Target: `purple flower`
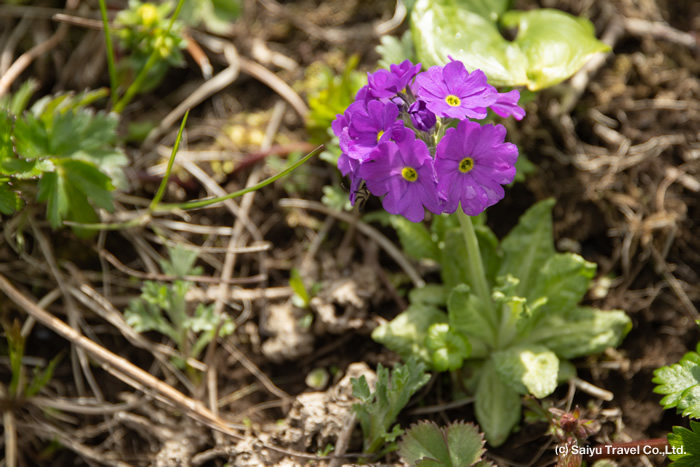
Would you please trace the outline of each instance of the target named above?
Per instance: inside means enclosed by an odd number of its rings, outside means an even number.
[[[473,216],[478,215],[487,207],[494,205],[504,197],[503,185],[512,182],[516,172],[514,165],[518,157],[517,147],[511,143],[504,143],[506,129],[501,125],[482,125],[464,119],[454,128],[448,129],[436,149],[435,168],[438,178],[438,193],[445,202],[444,213],[453,213],[461,202],[464,213]]]
[[[431,67],[428,71],[417,76],[413,88],[418,98],[426,101],[427,108],[440,117],[449,117],[461,119],[465,117],[480,119],[485,118],[487,114],[487,107],[496,102],[498,94],[495,88],[487,83],[486,75],[480,70],[475,70],[470,74],[461,61],[452,61],[443,67],[437,66]]]
[[[350,105],[346,111],[345,115],[349,122],[348,131],[347,153],[350,157],[360,160],[364,160],[372,150],[380,143],[391,139],[393,133],[403,128],[403,121],[397,119],[399,115],[399,108],[395,105],[374,100],[367,103],[361,102],[356,102]]]
[[[338,160],[338,168],[343,176],[349,176],[350,180],[350,203],[354,206],[358,190],[359,190],[362,179],[359,174],[360,161],[350,158],[347,154],[343,153]]]
[[[408,113],[414,126],[418,130],[428,132],[433,128],[436,122],[436,117],[434,113],[427,109],[426,103],[421,100],[417,100],[410,105],[408,109]]]
[[[410,129],[404,129],[405,136],[397,142],[383,142],[374,150],[370,154],[369,158],[360,165],[359,171],[360,175],[366,182],[367,188],[376,196],[384,196],[382,203],[385,210],[392,214],[400,214],[413,222],[418,222],[424,219],[424,207],[437,214],[443,212],[437,192],[437,185],[433,164],[433,160],[425,143],[421,140],[416,140],[415,135]]]
[[[496,102],[490,105],[490,108],[498,115],[505,118],[507,117],[512,116],[517,120],[521,120],[525,115],[525,111],[517,105],[520,95],[519,90],[513,90],[506,93],[499,93]]]
[[[421,69],[421,64],[413,65],[410,60],[406,60],[399,65],[391,64],[389,70],[380,69],[374,73],[368,73],[368,84],[371,94],[379,98],[391,98],[404,90]]]

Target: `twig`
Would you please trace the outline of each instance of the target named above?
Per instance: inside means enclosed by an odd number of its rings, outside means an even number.
[[[288,102],[304,121],[309,111],[308,108],[303,100],[289,85],[268,69],[257,63],[240,56],[240,70],[264,83],[280,95],[284,99]]]
[[[646,37],[650,36],[659,39],[674,43],[694,50],[698,48],[698,39],[691,34],[679,30],[672,27],[667,23],[659,21],[648,21],[643,19],[633,18],[624,18],[623,22],[625,30],[632,35],[640,37]]]
[[[425,282],[420,276],[414,267],[397,247],[379,231],[360,220],[356,220],[356,227],[360,232],[377,242],[399,265],[409,277],[416,287],[420,288],[425,286]],[[331,209],[320,203],[301,199],[295,199],[288,198],[280,200],[279,204],[283,207],[291,207],[311,210],[335,217],[345,222],[350,223],[354,222],[352,215]]]
[[[614,398],[614,394],[611,392],[598,387],[577,377],[573,377],[571,381],[577,388],[586,393],[599,399],[606,401],[612,401]]]

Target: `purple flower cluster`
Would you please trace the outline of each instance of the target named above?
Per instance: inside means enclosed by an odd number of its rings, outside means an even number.
[[[469,73],[460,61],[452,61],[443,67],[435,66],[422,73],[420,64],[414,65],[408,60],[368,75],[368,84],[359,91],[354,102],[331,125],[339,140],[342,154],[337,163],[341,173],[351,179],[350,199],[353,204],[363,181],[372,194],[382,197],[383,206],[389,213],[402,215],[413,222],[423,221],[425,208],[435,214],[455,212],[460,205],[467,215],[476,215],[504,198],[503,185],[513,182],[518,153],[515,145],[504,142],[506,131],[502,125],[483,125],[468,119],[484,119],[488,108],[501,117],[523,118],[526,112],[517,105],[520,93],[516,90],[501,94],[488,83],[485,74],[478,69]]]

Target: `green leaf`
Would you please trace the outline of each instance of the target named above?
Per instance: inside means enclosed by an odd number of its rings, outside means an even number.
[[[654,373],[654,377],[652,381],[657,385],[654,389],[655,393],[663,394],[666,396],[660,402],[666,409],[675,407],[684,416],[690,416],[696,418],[700,418],[700,368],[696,356],[684,356],[679,363],[657,369]]]
[[[198,275],[202,274],[202,268],[194,266],[198,256],[198,252],[195,250],[185,248],[178,245],[177,246],[168,248],[169,260],[165,259],[158,260],[163,273],[179,277]]]
[[[520,217],[518,225],[509,232],[503,240],[501,244],[504,255],[498,276],[505,276],[509,274],[520,280],[519,284],[515,291],[515,295],[525,297],[528,291],[532,289],[543,266],[555,252],[552,241],[552,230],[551,211],[554,204],[554,199],[547,199],[536,204],[530,208]]]
[[[528,347],[514,347],[492,353],[492,359],[502,381],[508,384],[515,390],[522,394],[530,393],[538,398],[543,398],[553,393],[557,386],[557,379],[559,371],[559,360],[555,354],[545,347],[541,346],[530,346]]]
[[[57,365],[63,357],[63,352],[60,352],[57,356],[50,360],[48,365],[43,369],[35,366],[33,378],[30,383],[24,391],[24,397],[32,397],[38,394],[41,390],[41,389],[47,385],[53,376],[55,369]]]
[[[54,172],[44,174],[38,184],[37,200],[42,201],[47,203],[47,218],[51,227],[55,229],[61,226],[62,220],[68,213],[68,195],[64,186],[64,180]]]
[[[369,453],[377,452],[386,442],[400,433],[396,429],[389,431],[400,412],[409,401],[412,395],[425,385],[430,378],[429,374],[425,372],[424,364],[415,359],[409,359],[405,365],[397,364],[389,377],[389,371],[380,364],[377,369],[377,381],[375,390],[371,396],[362,398],[363,404],[353,404],[353,409],[356,413],[361,425],[365,441],[364,452]],[[353,383],[353,387],[358,389],[358,396],[367,396],[367,390],[361,380],[357,383]]]
[[[470,270],[467,262],[468,257],[463,233],[459,227],[445,229],[443,240],[439,245],[441,252],[440,260],[443,283],[447,288],[452,288],[460,284],[467,284],[473,287]],[[475,223],[474,227],[479,244],[479,249],[488,281],[492,284],[502,259],[498,247],[498,240],[488,227]]]
[[[58,172],[60,176],[65,179],[65,183],[82,193],[83,197],[88,198],[92,201],[99,207],[108,211],[112,212],[114,208],[111,192],[114,188],[110,178],[95,167],[93,164],[79,160],[70,159],[61,162],[61,168]]]
[[[397,353],[405,360],[413,357],[417,357],[429,365],[432,361],[429,353],[425,346],[425,338],[429,328],[433,323],[447,322],[447,317],[444,312],[432,306],[417,304],[411,304],[408,309],[389,322],[377,327],[372,333],[372,339]]]
[[[410,303],[413,304],[417,304],[430,305],[438,307],[444,307],[447,303],[448,291],[443,285],[433,284],[428,284],[423,287],[411,289],[408,294]]]
[[[530,343],[540,343],[556,353],[561,358],[569,359],[602,352],[605,348],[618,346],[632,326],[631,320],[625,312],[619,310],[603,311],[588,307],[577,307],[567,313],[547,315],[546,324],[534,330],[523,340]]]
[[[576,306],[587,292],[590,281],[595,276],[596,264],[585,261],[581,256],[571,253],[556,254],[549,258],[536,276],[532,287],[527,294],[528,301],[535,302],[540,299],[546,298],[546,302],[540,310],[549,313],[565,312]]]
[[[395,64],[399,64],[406,60],[410,60],[413,64],[417,62],[415,56],[414,47],[410,30],[405,32],[400,39],[394,36],[385,35],[380,38],[380,43],[375,50],[380,55],[379,66],[386,69],[390,69],[390,65]]]
[[[550,87],[563,81],[582,68],[594,53],[610,51],[610,47],[595,38],[595,31],[591,22],[585,18],[575,17],[561,11],[550,9],[537,9],[528,11],[509,11],[502,16],[502,25],[507,28],[518,27],[518,34],[514,42],[524,54],[527,60],[528,89],[535,90]]]
[[[7,178],[0,178],[0,213],[7,215],[10,215],[20,210],[23,204],[18,192],[14,191],[12,186]]]
[[[449,323],[452,328],[468,337],[474,349],[473,358],[485,357],[487,350],[486,345],[492,346],[495,342],[496,334],[496,323],[491,321],[491,318],[485,306],[479,298],[474,294],[470,294],[470,288],[464,283],[453,288],[449,296],[447,306]]]
[[[492,447],[497,447],[504,443],[508,436],[520,419],[521,408],[520,397],[517,392],[503,382],[491,362],[487,361],[484,365],[475,396],[475,412],[477,420],[484,431],[488,442]]]
[[[38,82],[33,79],[29,79],[22,83],[22,84],[18,90],[11,96],[6,95],[0,98],[0,110],[7,110],[10,114],[17,115],[21,114],[26,108],[27,104],[38,87]]]
[[[447,323],[434,323],[428,330],[425,341],[426,347],[431,354],[431,359],[435,370],[440,372],[447,371],[454,371],[462,367],[462,362],[471,354],[471,345],[464,335],[451,329]]]
[[[397,232],[402,246],[406,254],[417,260],[425,259],[440,260],[440,252],[429,231],[423,223],[414,223],[401,216],[391,216],[391,223]]]
[[[672,461],[670,465],[677,467],[695,467],[700,464],[700,423],[690,419],[690,429],[678,426],[673,426],[673,432],[668,434],[668,440],[671,448],[673,449],[674,453],[667,456]]]
[[[300,303],[295,305],[302,307],[309,307],[310,297],[301,277],[298,270],[295,268],[293,268],[290,273],[289,284],[293,291],[295,295],[293,298],[298,298]]]
[[[410,465],[434,465],[425,462],[429,460],[438,465],[449,467],[457,467],[473,465],[480,460],[485,451],[483,447],[484,441],[476,426],[472,424],[461,422],[452,423],[444,428],[440,428],[433,422],[421,421],[406,431],[399,444],[399,454],[404,462]]]
[[[468,70],[480,69],[486,73],[491,84],[499,86],[526,86],[532,90],[538,90],[557,84],[572,75],[595,53],[608,50],[608,46],[595,39],[593,28],[589,20],[574,17],[561,11],[545,9],[506,12],[509,1],[488,2],[481,0],[418,0],[411,15],[411,28],[418,58],[427,67],[446,64],[450,57],[463,62]],[[512,41],[505,39],[499,31],[499,17],[503,27],[518,27],[518,36]]]

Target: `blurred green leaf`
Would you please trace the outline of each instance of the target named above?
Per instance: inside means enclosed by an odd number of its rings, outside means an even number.
[[[433,422],[421,421],[407,430],[399,443],[399,454],[404,462],[410,465],[427,466],[460,467],[471,466],[478,462],[485,452],[483,436],[475,425],[469,423],[459,422],[450,423],[447,427],[440,428]]]

